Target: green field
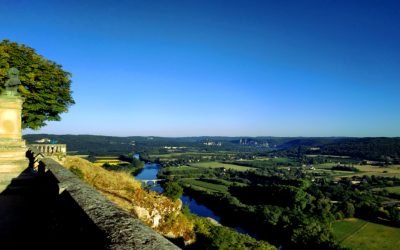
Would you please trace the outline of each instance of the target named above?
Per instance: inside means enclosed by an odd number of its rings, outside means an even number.
[[[382,249],[392,250],[399,249],[400,243],[400,228],[391,227],[362,220],[353,218],[335,222],[333,225],[333,232],[335,237],[340,244],[346,247],[353,249]]]
[[[392,187],[378,188],[377,188],[372,189],[377,191],[380,190],[386,190],[390,193],[396,194],[400,195],[400,186],[396,186]]]
[[[353,166],[360,170],[360,172],[342,171],[334,170],[330,170],[330,167],[331,168],[337,165],[338,164],[332,163],[324,163],[322,164],[316,164],[315,166],[318,172],[319,171],[326,171],[324,172],[329,173],[333,176],[338,178],[342,177],[357,176],[362,176],[366,175],[369,176],[373,175],[385,177],[400,177],[400,169],[399,165],[394,165],[383,167],[368,165],[351,165],[347,164],[344,166]]]
[[[181,179],[181,182],[185,185],[190,185],[194,187],[195,189],[208,190],[206,191],[216,192],[227,193],[228,191],[228,186],[220,184],[216,184],[203,181],[195,179]]]
[[[400,196],[400,186],[396,186],[394,187],[385,187],[386,190],[390,193],[399,194]]]
[[[239,171],[244,171],[253,170],[256,168],[241,166],[232,164],[228,164],[216,162],[198,162],[200,163],[194,163],[189,165],[195,167],[199,167],[218,168],[222,168],[231,169]]]
[[[204,174],[205,170],[197,167],[185,166],[179,166],[177,167],[171,167],[163,168],[163,172],[166,173],[168,173],[169,176],[178,176],[187,177],[189,174],[190,176],[191,177],[200,176],[200,175]]]

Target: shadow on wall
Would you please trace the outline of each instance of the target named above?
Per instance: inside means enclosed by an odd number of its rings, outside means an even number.
[[[34,171],[31,165],[23,171],[17,178],[13,179],[11,183],[0,195],[0,241],[1,249],[104,249],[107,244],[105,236],[75,201],[68,192],[63,192],[59,194],[58,182],[51,172],[40,174]]]

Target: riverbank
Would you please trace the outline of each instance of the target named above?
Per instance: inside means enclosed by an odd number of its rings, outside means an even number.
[[[210,218],[222,225],[230,228],[241,234],[248,235],[257,240],[261,240],[260,236],[253,232],[251,232],[247,229],[245,229],[249,226],[244,223],[238,223],[237,216],[233,221],[231,217],[225,216],[231,214],[230,212],[228,213],[217,204],[212,204],[213,200],[209,197],[205,195],[198,191],[194,190],[190,187],[184,186],[184,194],[180,198],[183,204],[189,208],[190,212],[198,216],[206,218]],[[161,168],[161,165],[156,163],[145,163],[145,166],[139,174],[135,176],[135,179],[140,180],[154,180],[159,178],[158,174]],[[161,193],[163,192],[163,188],[159,183],[153,184],[155,182],[151,182],[149,189],[156,192]]]

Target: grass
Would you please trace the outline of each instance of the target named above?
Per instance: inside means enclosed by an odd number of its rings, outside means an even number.
[[[381,190],[385,189],[386,190],[390,193],[396,194],[400,195],[400,186],[395,186],[393,187],[378,188],[372,189],[375,190]]]
[[[317,156],[326,157],[333,158],[344,159],[348,159],[352,158],[350,156],[346,156],[332,155],[316,154],[307,154],[306,157],[319,157]]]
[[[169,176],[192,177],[199,177],[205,173],[207,169],[203,168],[187,166],[181,166],[177,167],[171,167],[163,168],[163,171],[169,172]]]
[[[108,171],[88,161],[78,157],[67,156],[63,164],[66,168],[70,170],[113,202],[127,212],[138,218],[146,224],[153,228],[157,231],[165,235],[173,235],[180,236],[187,240],[194,238],[193,227],[193,223],[179,211],[181,205],[181,201],[173,201],[166,197],[156,193],[146,191],[141,188],[142,184],[134,179],[131,174],[123,172]],[[154,226],[155,216],[158,214],[162,215],[158,226]],[[147,215],[142,211],[148,211]]]
[[[118,156],[96,156],[96,161],[93,163],[97,166],[102,166],[106,163],[108,163],[110,165],[129,164],[129,162],[121,161],[120,161]]]
[[[184,166],[170,167],[164,169],[168,169],[170,171],[175,173],[176,172],[191,171],[195,171],[199,169],[197,167],[193,167],[185,165]]]
[[[96,156],[96,159],[118,159],[118,156]]]
[[[216,168],[220,168],[222,167],[226,169],[232,169],[238,171],[242,171],[255,170],[255,168],[242,166],[237,165],[233,164],[228,164],[217,162],[198,162],[200,163],[196,163],[190,164],[190,166],[195,167],[199,167]]]
[[[386,187],[385,189],[390,193],[399,194],[400,196],[400,186],[396,186],[394,187]]]
[[[337,165],[336,163],[322,163],[320,164],[315,164],[314,167],[317,168],[323,169],[328,168],[330,168],[334,166],[338,166]]]
[[[348,237],[355,233],[361,228],[368,223],[367,222],[367,221],[362,220],[353,218],[351,219],[347,219],[333,223],[333,230],[335,237],[339,243],[343,241]]]
[[[327,171],[325,172],[330,173],[334,176],[338,178],[342,177],[361,176],[367,175],[368,176],[374,175],[378,176],[387,177],[400,177],[400,166],[398,165],[394,165],[383,167],[376,166],[370,165],[355,165],[353,166],[360,170],[360,172],[338,171],[336,170],[332,171],[328,169],[332,167],[337,165],[333,163],[323,163],[325,164],[321,164],[315,165],[316,168],[321,171]],[[346,164],[346,166],[351,166],[353,165]]]
[[[150,157],[153,158],[172,158],[182,156],[212,156],[219,155],[219,153],[200,152],[193,151],[190,151],[188,152],[178,152],[162,154],[151,154]]]
[[[383,225],[365,221],[360,219],[353,218],[335,222],[333,225],[333,229],[334,235],[338,242],[344,246],[353,249],[379,249],[394,250],[399,248],[400,242],[400,228],[391,227]]]
[[[220,184],[216,184],[203,181],[195,179],[181,179],[181,182],[184,184],[193,186],[193,187],[198,189],[205,190],[213,192],[227,193],[228,191],[228,186]]]
[[[397,165],[390,166],[386,167],[381,167],[369,165],[361,165],[356,167],[363,172],[369,174],[378,174],[384,176],[400,176],[400,167]]]

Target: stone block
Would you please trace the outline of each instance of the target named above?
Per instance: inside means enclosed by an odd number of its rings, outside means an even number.
[[[0,95],[0,189],[4,189],[6,187],[28,167],[29,163],[26,157],[27,148],[24,140],[22,140],[21,127],[21,116],[22,106],[24,99],[19,96],[12,96]]]
[[[21,113],[23,101],[23,98],[17,96],[13,97],[4,96],[0,96],[0,138],[5,139],[12,139],[21,140]]]

